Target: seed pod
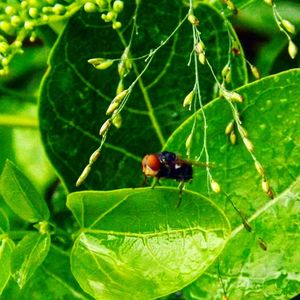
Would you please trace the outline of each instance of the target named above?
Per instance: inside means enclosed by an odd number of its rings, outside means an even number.
[[[228,9],[232,11],[236,14],[238,11],[234,3],[230,0],[223,0],[226,4],[228,8]]]
[[[263,177],[262,184],[262,188],[264,192],[268,193],[270,191],[270,187],[268,181],[264,178]]]
[[[283,19],[281,22],[281,23],[285,30],[286,29],[289,33],[294,34],[295,34],[295,31],[296,33],[295,27],[290,21]]]
[[[237,137],[234,131],[234,129],[230,134],[230,136],[229,136],[231,144],[234,145],[236,144]]]
[[[88,60],[88,63],[92,64],[96,69],[100,70],[104,70],[108,68],[113,64],[113,60],[101,58],[93,58]]]
[[[273,5],[273,0],[264,0],[265,3],[271,6]]]
[[[106,133],[109,128],[111,124],[111,120],[109,119],[107,119],[103,124],[100,129],[99,131],[99,135],[102,136]]]
[[[238,94],[238,93],[233,91],[229,91],[223,88],[221,91],[221,92],[225,99],[230,100],[228,101],[238,102],[242,103],[243,102],[243,98],[242,95]]]
[[[117,87],[116,92],[117,95],[124,91],[124,87],[123,82],[124,81],[120,80]]]
[[[105,9],[106,8],[108,4],[106,0],[96,0],[96,4],[102,9]]]
[[[89,165],[87,165],[80,176],[79,177],[76,183],[76,187],[80,186],[84,181],[87,177],[91,170],[91,166]]]
[[[253,144],[252,143],[248,138],[244,137],[243,140],[245,145],[248,150],[248,151],[253,152],[254,148]]]
[[[255,161],[255,167],[258,173],[262,176],[264,176],[265,172],[264,173],[264,169],[261,164],[257,161]]]
[[[298,50],[297,46],[293,43],[294,42],[290,40],[289,42],[288,51],[291,58],[294,59],[296,57]]]
[[[255,66],[251,64],[250,67],[250,69],[253,75],[256,79],[260,79],[260,75],[259,71]]]
[[[260,248],[265,251],[267,250],[267,245],[265,241],[261,238],[258,239],[258,240]]]
[[[192,25],[197,26],[199,25],[199,21],[193,14],[189,14],[188,19],[188,20]]]
[[[194,91],[193,89],[185,98],[183,102],[183,107],[189,106],[192,102],[194,97],[195,92]]]
[[[199,53],[198,58],[200,63],[204,65],[206,61],[205,53],[204,52],[200,52],[202,53]]]
[[[222,72],[221,73],[223,78],[226,78],[227,74],[231,72],[231,68],[229,64],[226,64],[222,70]]]
[[[234,126],[234,122],[232,119],[232,121],[228,123],[225,129],[225,134],[227,135],[231,134],[232,130],[233,132]]]
[[[92,155],[91,155],[89,159],[89,163],[90,165],[96,162],[99,157],[100,157],[100,153],[99,149],[98,149],[94,151]]]
[[[127,89],[125,90],[122,91],[122,92],[115,96],[115,98],[111,101],[114,102],[120,103],[125,97],[128,93],[130,91]]]
[[[186,149],[190,149],[191,147],[192,142],[192,138],[193,134],[191,134],[193,133],[189,134],[188,138],[187,138],[185,143]]]
[[[120,113],[117,113],[116,110],[112,117],[112,123],[118,130],[122,125],[122,117]]]
[[[112,101],[108,108],[106,112],[106,115],[110,115],[112,113],[119,107],[120,103],[121,102],[114,102]]]
[[[212,190],[216,193],[220,193],[221,191],[220,185],[215,181],[212,179],[210,185],[211,183],[211,186]]]
[[[239,129],[242,136],[242,137],[246,137],[247,138],[248,137],[248,133],[246,129],[244,127],[240,126]]]
[[[204,51],[205,50],[205,46],[203,42],[201,41],[199,41],[195,46],[195,50],[197,54],[198,54]]]

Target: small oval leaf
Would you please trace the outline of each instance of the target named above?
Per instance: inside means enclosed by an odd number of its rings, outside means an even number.
[[[29,222],[33,223],[49,219],[49,211],[47,206],[44,200],[26,176],[11,162],[7,160],[4,167],[3,171],[1,175],[1,179],[0,183],[1,193],[5,201],[10,208],[21,218]]]
[[[1,295],[8,282],[11,275],[11,257],[14,246],[14,245],[13,241],[7,238],[4,238],[0,243],[0,264],[1,268],[0,279],[0,295]]]
[[[72,250],[71,261],[72,272],[83,289],[97,299],[151,299],[166,295],[185,286],[198,277],[216,258],[222,250],[226,242],[230,228],[227,218],[211,201],[198,194],[191,192],[184,192],[181,207],[175,208],[179,197],[178,189],[168,188],[160,188],[152,189],[144,189],[103,192],[82,192],[70,194],[68,198],[68,205],[77,218],[81,216],[80,224],[86,225],[77,239]],[[85,213],[98,205],[98,214],[89,215]]]
[[[38,267],[42,264],[48,253],[50,245],[50,234],[45,234],[33,233],[25,236],[17,245],[13,253],[12,260],[12,275],[15,280],[21,289],[27,281],[34,273]]]

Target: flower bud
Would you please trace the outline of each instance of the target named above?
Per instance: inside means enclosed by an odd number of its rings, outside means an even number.
[[[289,42],[288,51],[291,58],[294,59],[296,57],[298,50],[297,46],[293,43],[294,42],[290,40]]]
[[[197,26],[199,25],[199,21],[193,14],[189,14],[188,19],[188,20],[192,25]]]
[[[64,14],[66,10],[64,6],[64,5],[57,3],[57,5],[56,3],[52,9],[53,13],[56,15],[60,15]]]
[[[87,165],[80,176],[79,177],[76,183],[76,187],[80,186],[84,181],[87,177],[91,170],[91,166],[89,165]]]
[[[116,92],[117,95],[124,91],[124,87],[123,82],[124,81],[120,80],[117,87]]]
[[[215,181],[212,179],[210,185],[211,183],[211,186],[212,190],[216,193],[220,193],[221,191],[220,185]]]
[[[39,14],[39,12],[37,8],[33,7],[31,7],[28,12],[29,16],[33,18],[37,18]]]
[[[230,100],[228,101],[238,102],[242,103],[243,101],[243,97],[239,94],[238,93],[233,91],[229,91],[225,89],[222,89],[221,92],[225,99]]]
[[[84,11],[88,13],[92,13],[97,11],[97,5],[96,7],[95,3],[91,2],[86,2],[84,5]]]
[[[115,98],[111,101],[114,102],[120,103],[125,97],[128,93],[130,91],[127,89],[125,90],[122,91],[122,92],[115,96]]]
[[[96,4],[102,9],[105,9],[106,8],[108,4],[106,0],[96,0]]]
[[[116,13],[112,11],[109,11],[106,15],[106,21],[109,22],[113,20],[116,16]]]
[[[112,28],[116,30],[121,28],[122,27],[122,23],[118,21],[116,22],[115,22],[112,24]]]
[[[111,124],[111,120],[109,119],[107,119],[103,124],[100,129],[99,131],[99,135],[102,135],[103,136],[108,130]]]
[[[193,134],[191,134],[193,133],[189,134],[188,138],[187,138],[185,143],[186,149],[189,149],[191,146],[192,142],[192,138]]]
[[[193,89],[185,98],[183,102],[183,107],[189,106],[192,102],[194,97],[195,92],[194,91]]]
[[[268,181],[265,179],[263,179],[262,182],[262,188],[264,192],[268,193],[270,191],[270,187]]]
[[[22,21],[20,17],[16,15],[15,15],[11,17],[11,24],[15,27],[16,27],[20,25]]]
[[[90,165],[96,162],[99,157],[100,157],[100,152],[98,148],[97,151],[96,149],[90,157],[89,162]]]
[[[111,102],[111,103],[108,108],[106,112],[106,115],[110,115],[112,113],[119,107],[120,103],[118,102]]]
[[[124,5],[123,1],[117,0],[115,2],[114,0],[113,6],[113,10],[118,13],[122,11],[124,7]]]
[[[222,70],[222,72],[221,73],[223,78],[226,78],[227,74],[231,72],[231,68],[229,64],[226,64]]]
[[[232,130],[233,132],[234,126],[234,121],[232,120],[233,121],[229,122],[225,129],[225,134],[227,135],[231,134]]]
[[[5,13],[10,16],[16,13],[16,9],[12,6],[9,5],[5,7]]]
[[[246,137],[247,138],[248,137],[248,133],[246,129],[244,127],[240,126],[239,125],[239,130],[242,136],[242,137]]]
[[[289,33],[294,34],[295,34],[295,31],[296,33],[295,27],[290,21],[283,19],[281,22],[281,23],[285,30],[286,29]]]
[[[205,50],[205,46],[203,42],[201,41],[199,41],[195,46],[195,50],[197,54],[198,52],[198,54],[204,51]]]
[[[14,29],[10,22],[5,21],[1,21],[0,24],[0,30],[1,30],[5,33],[9,35],[11,35],[14,31]]]

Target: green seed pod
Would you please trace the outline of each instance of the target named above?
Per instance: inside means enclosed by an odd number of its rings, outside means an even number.
[[[30,17],[35,19],[36,18],[38,17],[39,13],[38,9],[34,7],[31,7],[28,12],[28,13]]]
[[[113,60],[101,58],[93,58],[88,60],[88,63],[92,64],[96,69],[100,70],[104,70],[108,68],[113,64]]]
[[[255,66],[251,64],[250,67],[250,69],[253,75],[256,79],[260,79],[260,75],[259,71]]]
[[[225,99],[230,100],[228,101],[238,102],[242,103],[243,101],[243,97],[239,94],[233,91],[229,91],[224,88],[221,91],[221,93]]]
[[[90,13],[98,12],[97,11],[97,7],[95,3],[91,2],[87,2],[84,4],[84,8],[85,12]]]
[[[107,132],[111,124],[111,120],[109,119],[107,119],[103,124],[100,129],[99,131],[99,135],[102,136]]]
[[[117,87],[116,92],[117,95],[124,91],[124,87],[123,82],[124,81],[120,80]]]
[[[273,5],[273,0],[264,0],[265,3],[271,6]]]
[[[186,148],[186,149],[190,149],[191,147],[193,134],[191,132],[186,140],[185,144]]]
[[[295,34],[296,30],[295,31],[295,27],[290,21],[283,19],[281,22],[282,25],[284,29],[286,29],[289,33],[294,34]]]
[[[106,112],[106,115],[110,115],[112,113],[119,107],[120,103],[118,102],[114,102],[112,101],[108,108]]]
[[[262,190],[267,193],[269,193],[270,189],[270,187],[268,181],[265,179],[263,179],[262,182]]]
[[[115,22],[112,24],[112,28],[116,30],[121,28],[122,27],[122,23],[118,21],[116,22]]]
[[[192,102],[195,94],[194,90],[193,89],[185,98],[183,102],[183,107],[189,106]]]
[[[230,136],[229,136],[231,144],[234,145],[236,144],[237,137],[234,131],[234,129],[230,134]]]
[[[113,6],[113,10],[118,13],[119,13],[123,10],[124,6],[124,5],[123,1],[117,0],[115,2],[114,0]]]
[[[214,180],[212,179],[210,183],[212,189],[215,193],[219,193],[221,192],[221,188],[219,184]]]
[[[192,15],[194,14],[189,14],[188,19],[188,20],[192,25],[197,26],[199,25],[199,21],[196,16]]]
[[[203,42],[202,41],[202,40],[198,42],[195,46],[195,50],[197,54],[198,54],[202,52],[204,52],[205,48],[205,46]]]
[[[231,72],[231,68],[229,64],[226,64],[222,70],[222,72],[221,73],[223,78],[227,78],[226,77],[228,74],[229,73]]]
[[[227,135],[231,134],[232,130],[233,132],[234,126],[234,121],[232,120],[233,121],[229,122],[225,129],[225,134]]]
[[[255,167],[258,173],[262,176],[264,176],[265,172],[264,173],[264,169],[261,164],[257,161],[255,161]]]
[[[289,42],[288,51],[289,54],[292,59],[294,59],[296,56],[298,52],[298,50],[297,46],[293,43],[294,42],[290,40]]]
[[[199,53],[198,58],[200,63],[204,65],[206,61],[205,53],[204,52],[200,52],[202,53]]]
[[[247,138],[248,137],[248,133],[246,129],[244,127],[240,126],[239,128],[240,134],[241,132],[242,137],[246,137]]]
[[[79,177],[76,183],[76,187],[80,186],[84,181],[87,177],[91,170],[91,166],[89,165],[87,165],[80,176]]]
[[[90,157],[89,162],[90,166],[91,165],[97,161],[100,156],[100,152],[98,148],[97,151],[96,149]]]
[[[16,9],[12,6],[8,5],[10,6],[6,6],[5,9],[5,13],[10,16],[16,13]]]
[[[128,93],[129,92],[127,88],[126,90],[123,90],[122,92],[115,96],[115,98],[111,101],[114,102],[121,103],[121,102],[125,97]]]
[[[1,21],[0,24],[0,30],[1,30],[5,33],[9,35],[12,35],[14,32],[14,28],[11,24],[10,22],[5,21]]]
[[[253,152],[254,148],[253,144],[252,143],[248,138],[244,137],[243,140],[244,143],[246,148],[249,150],[247,151]]]
[[[14,27],[18,27],[21,23],[22,21],[20,17],[16,15],[15,15],[11,17],[11,23]]]
[[[118,130],[122,125],[122,117],[120,113],[118,113],[115,111],[112,117],[112,123]]]

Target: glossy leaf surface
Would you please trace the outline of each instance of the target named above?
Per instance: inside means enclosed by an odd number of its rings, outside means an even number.
[[[15,280],[21,289],[29,279],[34,273],[38,267],[42,264],[48,253],[50,245],[50,234],[45,234],[33,233],[25,236],[17,245],[13,253],[12,260],[12,275]]]
[[[124,50],[123,39],[128,42],[132,28],[131,23],[118,33],[110,28],[110,25],[101,21],[98,14],[88,14],[79,12],[73,16],[53,51],[50,61],[50,68],[42,86],[40,104],[40,122],[43,140],[49,157],[69,190],[74,191],[76,181],[88,161],[89,157],[99,145],[100,141],[98,134],[100,126],[106,119],[105,113],[110,102],[114,98],[119,79],[117,70],[118,60],[108,69],[99,71],[86,62],[89,58],[99,57],[119,59]],[[190,54],[194,47],[191,24],[186,20],[168,43],[158,51],[150,65],[133,91],[127,104],[122,112],[123,124],[119,130],[112,127],[100,157],[82,189],[99,189],[106,190],[124,187],[137,187],[142,181],[139,162],[145,153],[159,151],[169,135],[189,114],[182,106],[183,99],[193,88],[195,79],[193,62],[188,66]],[[188,12],[188,7],[183,5],[181,1],[164,1],[156,5],[148,1],[142,1],[137,16],[138,34],[133,36],[131,56],[137,58],[146,55],[165,41]],[[206,48],[206,55],[220,79],[221,71],[227,62],[230,45],[228,37],[228,30],[235,36],[232,28],[219,12],[207,5],[200,5],[194,13],[201,21],[199,29]],[[215,90],[213,78],[207,67],[201,66],[200,84],[203,90],[203,101],[207,102],[214,98]],[[232,57],[233,87],[243,85],[247,79],[244,60],[242,55]],[[134,69],[123,81],[126,89],[146,65],[144,59],[133,60]],[[132,18],[134,11],[134,1],[127,1],[120,18],[123,24],[127,24]]]
[[[71,262],[72,272],[83,289],[95,298],[114,299],[128,298],[133,299],[153,299],[168,294],[181,288],[197,278],[216,258],[222,250],[228,237],[229,227],[228,221],[220,210],[208,200],[197,194],[188,192],[184,193],[184,200],[179,208],[175,207],[178,200],[178,189],[160,188],[148,189],[127,189],[108,192],[81,192],[70,194],[68,198],[68,206],[82,227],[82,232],[77,239],[72,250]]]
[[[1,175],[1,193],[5,201],[12,210],[21,218],[27,221],[32,223],[49,219],[49,211],[47,206],[43,198],[25,175],[11,162],[7,160],[5,166]]]

